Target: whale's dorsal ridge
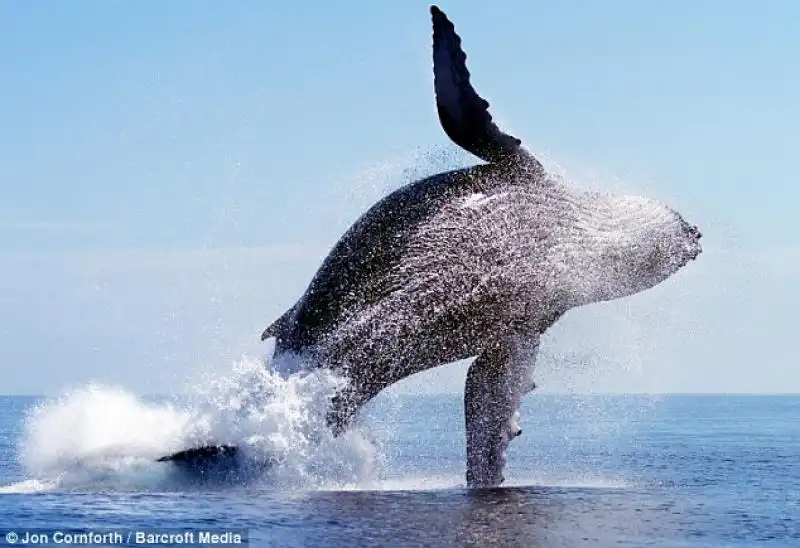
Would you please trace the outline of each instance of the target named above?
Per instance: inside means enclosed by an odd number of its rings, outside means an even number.
[[[466,65],[466,55],[461,46],[461,40],[456,32],[453,24],[442,10],[434,5],[430,7],[433,29],[433,49],[434,83],[437,109],[440,121],[445,132],[456,144],[482,159],[492,163],[499,163],[514,159],[533,160],[521,146],[521,140],[505,133],[497,127],[488,111],[489,103],[477,94],[470,82],[470,73]]]

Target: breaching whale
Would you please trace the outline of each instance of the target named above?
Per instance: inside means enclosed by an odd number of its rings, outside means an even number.
[[[488,112],[489,103],[473,89],[460,39],[451,21],[438,7],[432,5],[434,90],[439,121],[451,141],[486,162],[409,183],[380,200],[355,222],[332,249],[298,301],[263,332],[262,340],[275,337],[274,361],[293,356],[314,367],[330,368],[347,378],[350,383],[332,398],[328,423],[337,434],[350,425],[361,407],[385,388],[410,375],[446,363],[474,357],[466,377],[464,400],[467,439],[466,478],[468,486],[496,486],[502,482],[508,443],[520,433],[519,412],[521,398],[535,387],[533,369],[540,336],[571,308],[631,295],[659,284],[700,254],[700,231],[664,204],[641,197],[596,195],[582,192],[548,175],[540,162],[515,138],[499,129]]]

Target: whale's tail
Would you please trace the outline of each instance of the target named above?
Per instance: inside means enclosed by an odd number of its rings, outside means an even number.
[[[521,147],[521,140],[505,133],[494,123],[488,111],[489,103],[477,94],[470,82],[470,73],[466,65],[466,55],[461,46],[461,40],[456,32],[453,24],[437,6],[430,6],[433,29],[433,50],[434,82],[437,110],[441,124],[445,132],[455,143],[469,152],[491,163],[497,163],[522,160],[539,164]]]

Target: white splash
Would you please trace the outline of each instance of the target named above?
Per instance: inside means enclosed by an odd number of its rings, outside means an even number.
[[[40,477],[52,480],[78,469],[95,469],[99,471],[109,471],[158,457],[160,453],[178,448],[190,418],[189,414],[170,405],[157,406],[137,398],[121,389],[96,385],[89,385],[33,409],[28,415],[25,426],[25,434],[20,449],[20,457],[25,468]]]
[[[301,372],[286,376],[270,370],[257,360],[245,358],[235,363],[231,375],[207,379],[182,402],[154,402],[116,388],[90,385],[38,405],[27,416],[19,456],[27,475],[26,481],[2,488],[8,492],[26,492],[59,489],[82,490],[181,490],[193,482],[176,464],[155,462],[158,457],[189,448],[211,444],[233,444],[241,449],[239,460],[246,473],[238,475],[240,479],[263,482],[274,488],[310,489],[352,487],[375,480],[381,458],[378,448],[356,429],[334,438],[324,423],[328,400],[343,381],[327,371]]]

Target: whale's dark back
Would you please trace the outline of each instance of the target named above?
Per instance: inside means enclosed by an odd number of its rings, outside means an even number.
[[[417,227],[455,197],[479,191],[497,179],[491,175],[498,169],[491,165],[481,165],[436,175],[407,185],[393,192],[378,202],[353,224],[332,249],[316,273],[306,291],[296,304],[270,326],[263,335],[276,337],[278,350],[299,352],[313,346],[354,311],[363,310],[382,299],[396,288],[391,285],[391,273],[399,264],[409,241]]]

